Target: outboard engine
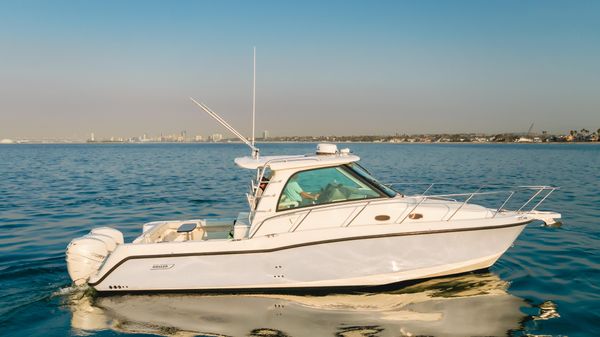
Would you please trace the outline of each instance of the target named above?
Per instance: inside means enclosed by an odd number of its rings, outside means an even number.
[[[86,283],[90,276],[97,272],[104,261],[109,254],[116,249],[117,245],[124,243],[122,232],[108,227],[94,228],[89,234],[79,238],[73,239],[67,247],[66,256],[67,266],[68,272],[71,278],[76,285],[81,285]]]

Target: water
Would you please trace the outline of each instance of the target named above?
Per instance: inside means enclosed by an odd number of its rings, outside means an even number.
[[[275,295],[183,295],[96,297],[70,287],[63,254],[69,241],[98,226],[116,226],[130,240],[138,234],[142,223],[154,220],[234,215],[245,207],[244,191],[251,172],[235,168],[232,158],[248,154],[247,147],[238,144],[124,145],[12,145],[0,147],[0,335],[12,336],[117,335],[124,334],[260,336],[310,336],[491,335],[496,336],[513,335],[592,336],[600,329],[600,169],[600,146],[587,144],[516,145],[349,144],[371,171],[383,182],[413,182],[492,183],[510,185],[557,185],[562,189],[554,193],[542,208],[562,212],[564,225],[559,228],[542,227],[539,223],[530,224],[512,247],[488,272],[434,280],[371,294],[332,294],[325,296]],[[264,154],[292,154],[313,152],[314,144],[267,144],[261,147]]]

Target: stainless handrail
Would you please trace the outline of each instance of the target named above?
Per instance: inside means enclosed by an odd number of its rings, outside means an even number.
[[[285,211],[284,212],[264,219],[258,224],[256,229],[248,238],[252,238],[257,231],[262,227],[263,223],[269,220],[278,218],[286,216],[292,216],[298,213],[303,213],[309,211],[318,211],[330,208],[338,207],[342,206],[347,207],[356,207],[360,206],[363,202],[367,201],[368,204],[374,203],[381,204],[390,203],[394,203],[399,200],[387,198],[379,198],[377,199],[366,200],[364,199],[358,199],[350,201],[346,203],[334,203],[323,205],[316,205],[312,208],[303,208],[295,210]],[[254,212],[262,212],[258,210]]]
[[[428,198],[426,197],[422,197],[422,198],[413,208],[413,209],[406,214],[399,223],[399,224],[403,223],[408,216],[419,206]],[[396,223],[400,217],[395,221]],[[402,212],[401,216],[403,214]]]
[[[535,211],[539,205],[540,206],[543,203],[550,194],[554,192],[557,188],[555,189],[550,189],[548,193],[530,210],[530,212]]]
[[[543,189],[539,189],[534,195],[517,210],[517,212],[521,211],[527,205],[536,197],[543,191]]]
[[[282,181],[269,181],[263,182],[262,179],[264,176],[265,170],[270,167],[271,164],[280,162],[297,161],[301,161],[305,160],[312,161],[317,161],[320,159],[313,157],[309,157],[306,155],[297,155],[295,156],[291,156],[279,158],[274,158],[267,161],[262,166],[258,167],[256,175],[255,180],[251,179],[250,188],[250,195],[252,195],[252,198],[249,197],[248,200],[250,211],[249,219],[253,218],[256,211],[256,207],[259,201],[262,196],[259,197],[258,194],[259,187],[261,183],[265,183],[267,185],[270,183],[278,183]]]
[[[488,187],[500,187],[513,188],[517,187],[522,188],[535,188],[543,186],[516,186],[498,183],[486,183],[485,185],[481,185],[472,183],[462,182],[437,182],[433,183],[429,182],[395,182],[393,183],[384,183],[383,185],[390,187],[399,185],[406,186],[429,185],[426,189],[421,195],[425,193],[429,190],[434,186],[441,186],[439,185],[448,186],[473,186],[477,187],[481,189],[483,186]],[[548,185],[543,187],[549,187]]]
[[[342,227],[349,227],[351,223],[353,223],[356,218],[362,213],[367,206],[371,204],[371,201],[368,202],[362,206],[358,212],[352,218],[345,226],[343,222],[342,224]],[[347,217],[345,221],[348,219]],[[357,208],[359,207],[358,205]]]
[[[475,194],[476,193],[471,193],[469,197],[457,208],[454,212],[446,221],[450,221],[454,215],[456,215],[460,210],[466,204],[472,199]]]
[[[293,226],[293,228],[289,231],[294,232],[299,227],[312,211],[312,209],[309,209],[306,213],[298,223],[297,225]]]
[[[515,190],[496,191],[478,192],[482,187],[476,192],[469,193],[449,194],[425,196],[421,195],[421,199],[402,219],[399,223],[403,223],[405,219],[421,205],[425,200],[429,200],[434,198],[455,197],[463,196],[467,198],[454,212],[446,221],[448,221],[454,217],[463,206],[475,196],[482,195],[488,195],[508,193],[510,194],[496,211],[492,217],[493,219],[515,194],[520,190],[532,190],[537,191],[515,212],[520,212],[533,200],[544,191],[548,191],[544,197],[532,208],[527,212],[532,212],[553,192],[560,188],[551,186],[517,186],[519,187]]]
[[[437,182],[433,183],[429,182],[395,182],[393,183],[385,183],[383,184],[387,186],[404,185],[432,185],[430,184],[439,185],[477,185],[473,183],[461,182]],[[486,183],[485,186],[493,187],[494,186],[507,186],[509,185],[498,183]],[[521,187],[540,187],[538,186],[518,186]]]
[[[547,199],[550,194],[559,189],[559,187],[549,186],[518,186],[512,190],[488,191],[479,191],[485,187],[480,187],[476,192],[430,195],[423,195],[409,196],[401,198],[367,200],[361,199],[352,202],[341,204],[337,203],[324,205],[315,205],[315,207],[308,209],[304,208],[292,211],[287,211],[262,220],[248,238],[252,238],[260,229],[264,222],[281,217],[293,215],[300,213],[306,213],[299,223],[290,228],[290,231],[296,231],[308,216],[314,211],[318,211],[325,210],[329,208],[348,207],[360,207],[362,203],[366,202],[356,216],[344,227],[348,227],[368,205],[373,204],[395,203],[405,201],[412,198],[416,200],[416,198],[421,198],[410,211],[401,213],[394,223],[401,224],[420,206],[427,200],[428,201],[439,199],[445,199],[457,197],[467,197],[446,221],[450,221],[468,202],[476,196],[487,195],[494,195],[507,193],[508,195],[499,208],[497,208],[491,218],[495,218],[497,214],[501,211],[516,193],[527,190],[535,191],[535,193],[519,208],[514,212],[520,212],[537,197],[544,191],[549,191],[528,212],[534,211],[538,207]],[[486,188],[491,185],[485,185]]]
[[[425,195],[435,184],[436,183],[433,183],[428,186],[430,187],[426,187],[428,188],[420,195]]]
[[[515,191],[511,191],[509,196],[504,201],[501,205],[501,206],[496,209],[496,211],[492,217],[492,218],[496,218],[495,217],[500,211],[508,202],[516,192]]]
[[[429,198],[439,198],[452,197],[469,196],[473,194],[476,195],[489,195],[516,192],[520,190],[533,190],[537,191],[540,190],[542,191],[547,190],[551,190],[553,191],[559,189],[558,187],[550,186],[519,186],[518,188],[511,190],[488,191],[480,192],[469,192],[465,193],[447,194],[432,195],[424,196],[422,197]]]

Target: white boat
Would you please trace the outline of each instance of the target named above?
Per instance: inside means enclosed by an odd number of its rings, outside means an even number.
[[[76,285],[88,284],[100,292],[241,290],[268,290],[374,286],[466,272],[490,267],[512,244],[527,224],[537,219],[551,225],[561,216],[557,213],[536,211],[538,207],[556,188],[544,186],[528,187],[534,194],[516,212],[503,209],[518,190],[509,191],[506,199],[496,210],[468,202],[474,197],[500,192],[481,192],[447,195],[404,195],[377,181],[368,171],[358,164],[359,158],[347,149],[338,150],[334,144],[319,144],[315,154],[288,156],[260,156],[253,137],[250,142],[207,106],[192,99],[199,106],[252,149],[252,156],[234,159],[238,167],[256,171],[247,196],[249,208],[232,219],[203,219],[160,221],[144,224],[142,233],[133,242],[124,243],[122,232],[112,228],[98,228],[81,238],[73,239],[66,250],[68,273]],[[525,207],[534,203],[533,207],[525,212]]]
[[[88,284],[100,292],[221,290],[265,290],[297,288],[376,286],[411,280],[461,273],[490,267],[512,244],[528,223],[538,219],[550,224],[561,215],[557,213],[536,211],[537,206],[556,188],[543,186],[533,187],[535,197],[543,197],[531,210],[523,211],[525,205],[516,211],[488,208],[467,202],[474,196],[500,192],[478,192],[459,195],[403,195],[378,182],[358,163],[359,157],[331,144],[319,144],[317,154],[293,156],[238,157],[235,162],[239,167],[256,171],[248,197],[249,209],[233,219],[204,219],[161,221],[144,224],[142,233],[132,242],[124,244],[121,232],[111,228],[96,228],[84,237],[72,240],[67,250],[68,271],[75,284]],[[456,201],[457,197],[466,197],[465,201]],[[526,204],[532,204],[533,196]]]

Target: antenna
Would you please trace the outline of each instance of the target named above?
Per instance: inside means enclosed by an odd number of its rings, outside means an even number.
[[[197,102],[194,98],[190,97],[191,100],[202,109],[223,126],[237,137],[243,142],[251,148],[252,152],[252,158],[258,158],[259,149],[255,147],[253,141],[252,143],[240,133],[215,112],[203,103]]]
[[[256,92],[256,47],[254,47],[253,50],[253,93],[252,114],[252,143],[251,141],[253,147],[255,143],[255,122]]]

